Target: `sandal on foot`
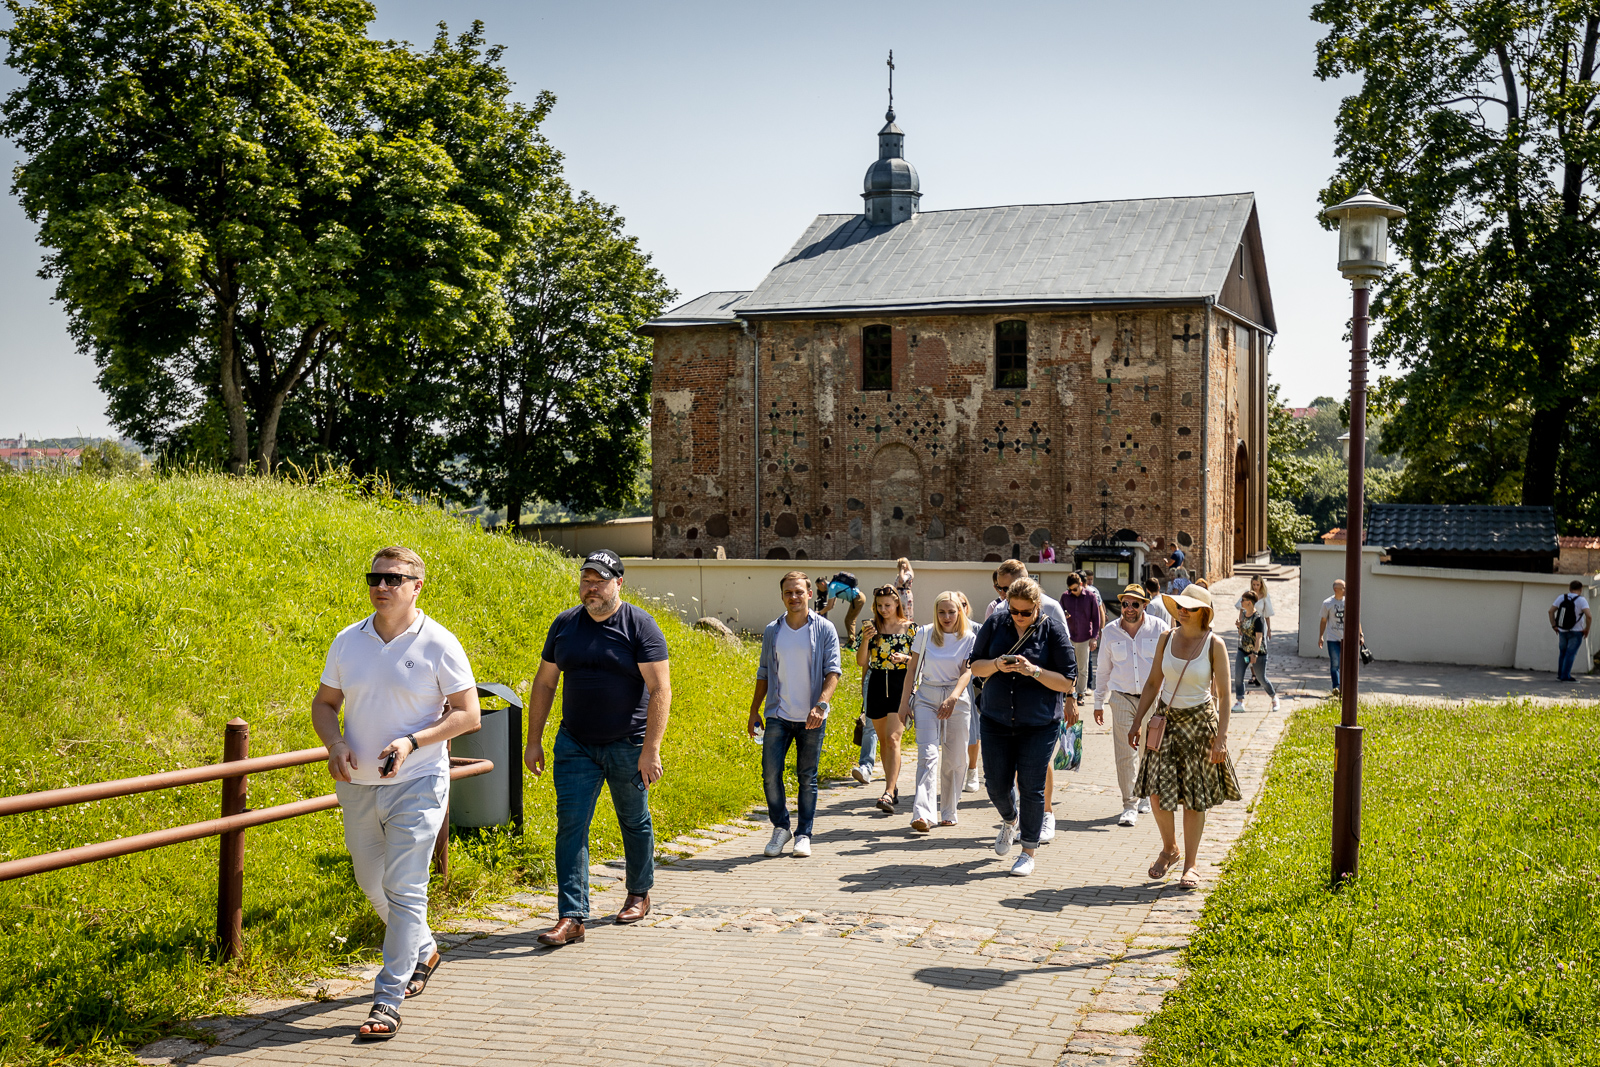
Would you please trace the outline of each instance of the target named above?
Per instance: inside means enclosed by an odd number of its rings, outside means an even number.
[[[885,791],[878,801],[876,805],[880,810],[887,814],[894,814],[896,805],[898,798],[898,792],[896,788],[893,792]]]
[[[1176,852],[1171,853],[1161,852],[1147,872],[1151,879],[1158,879],[1164,877],[1172,865],[1180,859],[1180,854]]]
[[[956,821],[952,820],[941,820],[937,825],[941,827],[951,827],[957,825]]]
[[[419,996],[425,991],[428,981],[442,962],[439,952],[435,950],[428,962],[418,965],[406,986],[404,995],[407,1000]]]
[[[930,831],[931,827],[930,823],[924,819],[919,818],[913,820],[910,827],[915,831],[922,833],[926,833]]]
[[[400,1016],[395,1009],[386,1005],[375,1005],[371,1011],[368,1018],[361,1026],[367,1028],[363,1030],[358,1029],[358,1037],[365,1039],[386,1040],[396,1035],[401,1027]]]
[[[1184,872],[1178,883],[1180,888],[1188,890],[1197,889],[1200,883],[1197,872],[1192,868]]]

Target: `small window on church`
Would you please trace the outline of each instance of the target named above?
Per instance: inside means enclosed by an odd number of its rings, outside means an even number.
[[[997,323],[996,331],[995,388],[1027,388],[1027,357],[1028,343],[1026,322],[1013,320]]]
[[[862,391],[889,391],[892,387],[891,327],[884,325],[876,325],[863,328],[863,354]]]

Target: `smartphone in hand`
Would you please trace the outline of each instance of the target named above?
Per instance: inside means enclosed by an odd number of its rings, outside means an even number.
[[[391,752],[382,762],[379,769],[381,777],[388,777],[394,773],[396,763],[398,756],[398,752]]]
[[[1020,659],[1020,657],[1015,655],[1003,655],[1001,658],[1001,662],[1006,665],[1015,665]]]

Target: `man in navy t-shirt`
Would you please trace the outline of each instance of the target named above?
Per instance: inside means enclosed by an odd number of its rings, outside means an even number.
[[[667,646],[660,628],[647,612],[619,599],[624,567],[616,553],[601,549],[584,559],[579,586],[581,605],[557,615],[549,630],[528,704],[529,730],[524,763],[537,776],[544,771],[543,734],[561,675],[565,674],[561,724],[554,743],[554,776],[558,825],[555,848],[559,922],[537,938],[542,944],[560,946],[585,940],[584,922],[588,917],[589,831],[602,784],[609,786],[624,844],[627,897],[615,920],[619,924],[635,923],[649,914],[654,862],[653,828],[648,803],[648,787],[662,777],[660,750],[668,720],[671,695]]]

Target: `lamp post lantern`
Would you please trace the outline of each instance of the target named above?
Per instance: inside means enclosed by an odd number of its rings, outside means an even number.
[[[1350,412],[1348,443],[1348,498],[1346,532],[1346,603],[1340,667],[1341,721],[1335,729],[1335,756],[1332,806],[1332,881],[1336,885],[1359,872],[1361,796],[1362,729],[1358,724],[1358,701],[1363,520],[1365,418],[1369,288],[1388,266],[1388,223],[1405,216],[1405,211],[1362,188],[1356,195],[1323,211],[1327,217],[1339,220],[1339,270],[1353,288]]]

